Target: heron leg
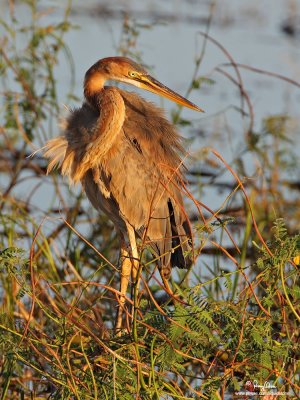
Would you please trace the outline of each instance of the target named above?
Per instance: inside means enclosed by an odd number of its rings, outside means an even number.
[[[128,235],[131,251],[131,257],[128,251],[126,245],[123,235],[121,235],[121,267],[120,290],[121,297],[120,295],[118,310],[116,319],[115,330],[117,336],[121,335],[123,316],[127,290],[130,278],[131,275],[132,281],[136,286],[138,291],[139,283],[139,279],[137,280],[137,275],[139,264],[139,256],[136,241],[134,228],[130,224],[126,223]]]
[[[163,272],[159,271],[162,279],[162,281],[167,293],[171,296],[173,297],[174,295],[174,293],[169,284],[169,283],[168,279],[164,276]]]
[[[121,295],[119,299],[119,303],[115,325],[115,331],[118,336],[121,334],[123,316],[127,290],[129,282],[132,269],[132,264],[129,253],[126,247],[126,244],[123,237],[121,240],[121,268],[120,287],[120,291]]]
[[[133,227],[130,224],[126,223],[126,225],[128,233],[128,237],[131,249],[132,257],[132,279],[133,283],[137,285],[138,288],[139,286],[139,282],[136,282],[139,265],[139,256],[136,241],[135,231]]]
[[[127,223],[126,223],[128,234],[128,238],[130,243],[132,256],[132,282],[133,284],[131,288],[131,297],[133,300],[133,304],[131,313],[132,317],[133,325],[134,323],[134,318],[135,308],[137,305],[138,294],[140,281],[140,274],[137,273],[140,271],[138,271],[140,263],[138,251],[136,241],[135,231],[133,227]]]

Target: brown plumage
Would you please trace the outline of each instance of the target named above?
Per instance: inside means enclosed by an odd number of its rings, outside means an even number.
[[[81,182],[84,191],[95,208],[106,213],[120,233],[123,250],[122,255],[128,257],[124,239],[129,236],[132,256],[136,259],[138,255],[134,238],[135,233],[150,245],[156,257],[163,280],[169,277],[172,267],[187,268],[191,263],[190,244],[191,234],[182,199],[182,156],[184,151],[181,145],[181,138],[173,126],[164,116],[162,110],[135,94],[109,86],[105,88],[104,83],[107,79],[123,81],[162,95],[191,108],[201,111],[198,107],[153,79],[142,67],[126,58],[113,57],[97,61],[86,73],[84,88],[85,101],[81,107],[72,111],[67,119],[63,135],[49,141],[45,147],[45,157],[50,159],[48,173],[56,166],[60,167],[62,174],[68,176],[72,183]],[[123,278],[128,280],[121,286],[121,294],[125,295],[129,278],[128,267],[122,269]],[[122,318],[119,311],[117,329],[121,328]],[[133,271],[138,267],[135,259]],[[125,300],[121,298],[120,302],[122,306]]]

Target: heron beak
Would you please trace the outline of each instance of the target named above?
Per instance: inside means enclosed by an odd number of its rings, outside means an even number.
[[[164,97],[181,105],[192,109],[201,112],[205,112],[196,105],[180,95],[164,85],[151,76],[149,75],[143,75],[139,80],[140,88],[150,91],[156,94]]]

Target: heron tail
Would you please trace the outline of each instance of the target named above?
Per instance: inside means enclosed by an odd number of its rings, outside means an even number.
[[[181,221],[182,217],[178,210],[175,205],[175,208],[169,199],[168,204],[170,222],[171,240],[171,256],[164,258],[161,263],[160,270],[161,274],[167,279],[170,277],[172,268],[177,267],[183,269],[189,268],[192,264],[193,259],[192,256],[192,236],[190,226],[187,220]]]

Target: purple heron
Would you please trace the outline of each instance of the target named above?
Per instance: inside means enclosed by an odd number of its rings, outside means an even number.
[[[191,232],[184,209],[181,191],[183,186],[182,175],[183,163],[181,157],[184,153],[180,136],[170,122],[165,118],[161,109],[137,95],[112,86],[103,86],[107,80],[124,82],[155,93],[197,111],[203,111],[194,104],[165,86],[148,74],[146,70],[136,63],[125,57],[110,57],[99,60],[86,72],[84,82],[84,101],[81,107],[70,112],[62,135],[47,142],[45,148],[45,157],[49,159],[48,173],[57,165],[61,170],[62,175],[68,176],[71,183],[81,182],[83,188],[92,205],[98,210],[106,213],[113,223],[120,236],[121,246],[121,270],[119,307],[116,320],[116,331],[120,331],[126,294],[130,277],[135,283],[138,268],[140,264],[136,241],[136,235],[149,245],[156,257],[159,270],[163,281],[166,286],[172,267],[187,268],[192,262],[190,251]]]

